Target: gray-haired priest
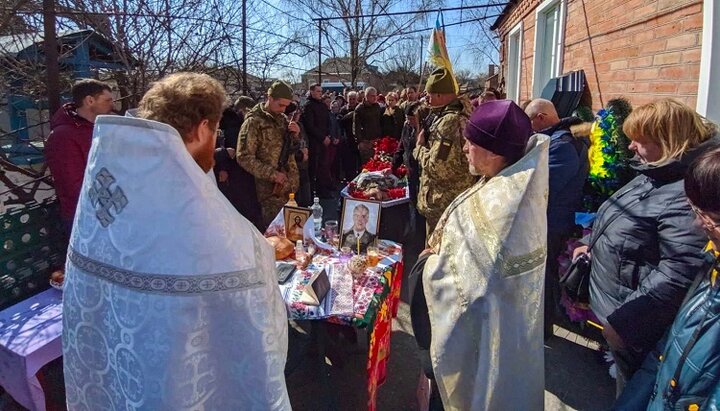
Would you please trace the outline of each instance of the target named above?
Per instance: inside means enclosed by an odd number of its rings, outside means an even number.
[[[457,197],[447,208],[429,242],[431,253],[425,262],[422,277],[431,333],[429,348],[431,370],[425,372],[434,375],[443,406],[449,410],[542,410],[544,405],[543,292],[546,249],[546,213],[548,189],[548,139],[544,135],[530,140],[532,131],[529,119],[519,106],[508,99],[484,103],[473,113],[464,130],[466,142],[463,150],[468,159],[470,173],[481,177],[480,181]],[[413,318],[414,325],[422,318]]]
[[[204,74],[176,73],[156,82],[141,100],[137,117],[100,116],[95,124],[92,145],[69,249],[64,296],[64,372],[69,410],[290,410],[284,376],[287,346],[287,315],[277,286],[273,249],[251,223],[241,216],[219,191],[209,171],[213,167],[216,132],[225,100],[225,91],[217,81]]]

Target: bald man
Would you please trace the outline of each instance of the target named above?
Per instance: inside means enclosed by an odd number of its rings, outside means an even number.
[[[545,300],[545,339],[552,335],[552,326],[555,312],[559,311],[560,294],[557,259],[563,248],[564,244],[572,233],[575,224],[574,220],[575,212],[580,210],[583,193],[583,187],[588,175],[589,167],[588,154],[589,140],[586,136],[574,137],[569,127],[583,122],[575,117],[560,119],[553,103],[545,99],[533,99],[524,110],[530,119],[533,131],[550,136],[549,159],[549,193],[547,214],[548,228],[548,252],[545,281],[546,289]]]

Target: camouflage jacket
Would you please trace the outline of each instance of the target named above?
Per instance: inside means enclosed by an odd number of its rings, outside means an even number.
[[[455,197],[474,184],[476,179],[469,171],[468,162],[462,150],[464,143],[463,131],[469,116],[469,112],[465,105],[459,100],[455,100],[445,107],[432,110],[435,117],[430,126],[425,132],[426,144],[416,146],[413,153],[421,168],[420,184],[417,203],[418,211],[428,219],[439,219],[445,209]],[[441,151],[441,142],[444,137],[445,142],[451,144],[447,157],[443,160],[440,155]]]
[[[284,139],[288,125],[288,121],[284,114],[274,115],[264,109],[264,104],[260,103],[248,112],[239,134],[237,150],[237,161],[243,168],[255,177],[259,200],[262,202],[263,193],[268,195],[272,193],[274,184],[272,180],[273,175],[277,168],[282,149]],[[284,186],[283,197],[286,198],[288,193],[296,192],[299,187],[299,174],[297,165],[294,157],[291,152],[288,159],[287,170],[288,183]]]

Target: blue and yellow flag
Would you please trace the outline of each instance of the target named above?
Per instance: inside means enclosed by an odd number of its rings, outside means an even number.
[[[432,32],[430,39],[429,52],[429,62],[438,67],[446,68],[451,75],[454,84],[455,92],[459,93],[459,87],[452,68],[452,64],[449,57],[447,49],[445,33],[440,21],[440,15],[436,20],[436,25]]]

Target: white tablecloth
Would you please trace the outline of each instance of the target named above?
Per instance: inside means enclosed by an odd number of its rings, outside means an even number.
[[[49,289],[0,312],[0,385],[19,403],[30,410],[45,411],[44,393],[36,376],[39,369],[46,364],[62,355],[62,293],[54,289]]]

